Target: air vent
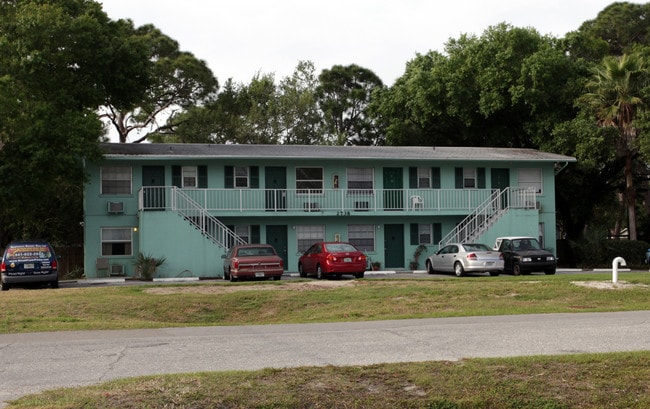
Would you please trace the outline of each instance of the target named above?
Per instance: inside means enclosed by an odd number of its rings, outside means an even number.
[[[113,276],[123,276],[124,274],[124,267],[123,265],[119,265],[113,264],[112,266],[111,264],[110,275]]]
[[[304,203],[304,211],[307,212],[316,212],[320,210],[319,203],[315,202],[308,202]]]
[[[356,201],[355,203],[355,207],[354,207],[356,211],[368,211],[369,209],[369,202],[367,201]]]
[[[108,214],[109,213],[124,213],[124,202],[108,202],[107,207]]]

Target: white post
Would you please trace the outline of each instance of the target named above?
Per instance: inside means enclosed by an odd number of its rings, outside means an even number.
[[[613,260],[612,265],[612,281],[613,283],[617,283],[618,279],[618,272],[619,262],[621,266],[626,266],[626,261],[621,257],[617,257]]]

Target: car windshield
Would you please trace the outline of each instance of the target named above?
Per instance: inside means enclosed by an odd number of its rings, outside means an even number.
[[[327,244],[326,247],[327,251],[332,252],[353,252],[358,250],[353,246],[349,244],[341,243],[330,243],[332,244]]]
[[[491,251],[491,249],[485,245],[483,244],[463,244],[463,248],[464,247],[466,251]]]
[[[513,248],[516,250],[540,250],[541,248],[537,240],[532,238],[526,238],[524,239],[514,239],[512,242]]]
[[[46,245],[30,244],[32,245],[26,245],[7,248],[5,258],[8,261],[28,260],[37,259],[42,259],[51,258],[51,253],[49,249]]]

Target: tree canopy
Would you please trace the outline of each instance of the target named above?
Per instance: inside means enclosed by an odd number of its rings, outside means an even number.
[[[79,242],[81,230],[79,224],[82,220],[83,158],[98,158],[98,142],[103,134],[103,127],[96,114],[96,108],[108,99],[123,104],[140,99],[149,82],[146,71],[140,69],[147,64],[145,51],[125,35],[130,29],[128,22],[111,21],[96,2],[84,0],[49,1],[41,0],[0,1],[0,143],[0,187],[5,198],[0,213],[0,243],[23,237],[48,237],[54,242]]]

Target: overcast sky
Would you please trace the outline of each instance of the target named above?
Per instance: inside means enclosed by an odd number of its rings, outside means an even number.
[[[533,27],[541,33],[560,37],[579,28],[584,21],[594,19],[612,0],[286,0],[98,0],[111,19],[129,18],[138,26],[151,23],[178,42],[182,50],[191,52],[198,58],[206,61],[221,84],[231,77],[237,82],[248,83],[257,72],[264,74],[273,73],[277,81],[292,73],[300,60],[311,60],[315,65],[317,75],[322,70],[337,65],[357,64],[376,73],[388,86],[404,73],[406,63],[417,55],[433,50],[442,51],[448,38],[457,38],[463,33],[479,35],[490,26],[505,22],[517,27]],[[632,0],[628,2],[642,4],[647,1]]]

